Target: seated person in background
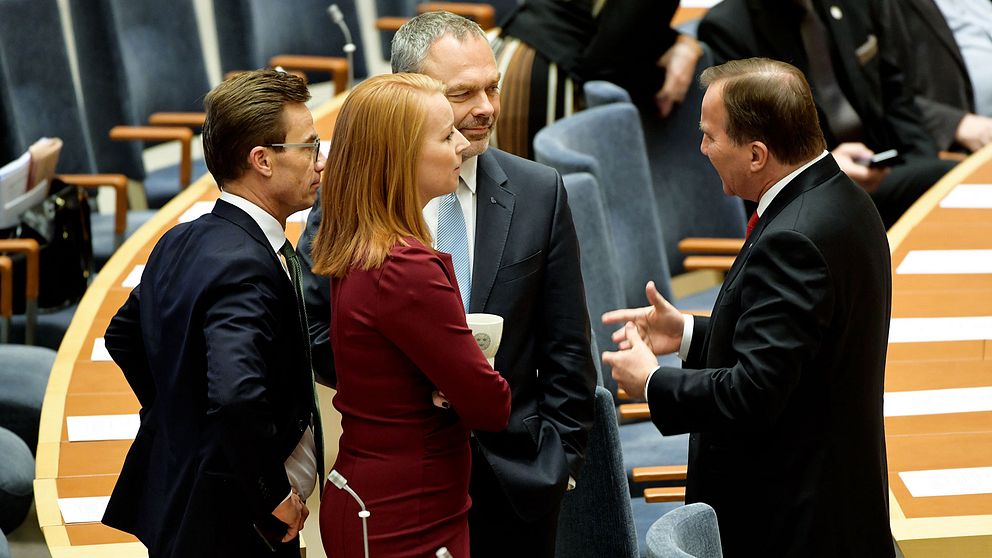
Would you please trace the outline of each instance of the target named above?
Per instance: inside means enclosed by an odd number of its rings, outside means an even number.
[[[471,459],[468,430],[499,431],[506,427],[510,410],[510,390],[505,380],[488,364],[468,327],[451,256],[432,249],[431,234],[421,212],[430,199],[455,192],[467,140],[456,128],[443,83],[421,74],[393,74],[373,77],[354,88],[340,110],[320,197],[322,220],[311,249],[314,273],[331,277],[333,320],[331,335],[338,390],[332,402],[342,416],[342,432],[335,469],[345,477],[371,510],[375,528],[369,532],[369,553],[374,556],[407,557],[431,556],[444,545],[456,556],[469,556],[468,518]],[[327,483],[320,511],[321,538],[328,556],[344,558],[363,556],[363,532],[357,504],[347,493]]]
[[[976,114],[975,96],[967,65],[951,31],[938,6],[946,3],[956,13],[964,13],[957,3],[938,0],[906,0],[902,7],[902,14],[914,47],[908,50],[911,57],[914,76],[915,99],[921,110],[922,120],[940,150],[975,151],[992,141],[992,118]],[[979,74],[983,79],[990,73],[986,70],[992,62],[992,2],[967,1],[968,6],[984,6],[987,29],[983,34],[989,56]],[[976,40],[983,33],[975,33]],[[992,103],[986,108],[992,110]]]
[[[934,0],[952,33],[970,77],[974,100],[974,110],[976,114],[987,117],[992,117],[992,74],[989,70],[992,65],[992,2],[981,0]]]
[[[753,57],[765,57],[788,62],[803,71],[810,83],[828,146],[843,171],[871,195],[887,228],[892,226],[910,205],[953,167],[953,162],[938,159],[935,144],[921,122],[910,83],[904,73],[907,39],[901,17],[891,0],[768,0],[725,0],[711,8],[700,24],[698,37],[713,49],[716,62]],[[872,155],[890,149],[898,150],[903,159],[889,168],[871,167],[866,162]]]
[[[502,25],[502,36],[494,42],[498,64],[505,69],[501,82],[503,94],[503,115],[493,141],[500,149],[530,158],[533,137],[542,127],[581,108],[582,83],[591,80],[606,80],[622,86],[642,112],[648,111],[664,117],[685,97],[702,50],[695,40],[670,28],[670,22],[678,6],[678,0],[527,0]]]

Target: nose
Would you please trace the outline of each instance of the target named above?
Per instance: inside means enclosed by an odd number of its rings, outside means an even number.
[[[471,143],[466,139],[462,133],[457,130],[454,131],[456,143],[455,151],[456,149],[456,154],[460,155]]]
[[[491,116],[494,112],[494,108],[487,91],[483,89],[477,92],[471,112],[473,117]]]

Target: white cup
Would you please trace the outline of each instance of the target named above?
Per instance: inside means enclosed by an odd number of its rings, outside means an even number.
[[[494,359],[500,344],[504,321],[502,317],[494,314],[478,313],[468,313],[466,317],[467,324],[472,331],[476,341],[491,366],[494,365]]]

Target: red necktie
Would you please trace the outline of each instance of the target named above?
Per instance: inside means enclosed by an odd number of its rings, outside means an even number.
[[[747,224],[745,240],[750,236],[757,222],[759,217],[756,210],[751,216]]]

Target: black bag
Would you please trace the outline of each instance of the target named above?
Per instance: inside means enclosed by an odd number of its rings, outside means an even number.
[[[41,203],[23,214],[20,219],[20,225],[8,233],[8,238],[28,238],[36,240],[40,244],[38,308],[54,310],[65,307],[79,301],[86,289],[93,271],[93,253],[90,224],[90,208],[86,192],[79,188],[67,185],[58,179],[53,179],[49,189],[49,196]],[[26,260],[23,255],[9,254],[14,263],[14,313],[23,313],[25,309]]]

